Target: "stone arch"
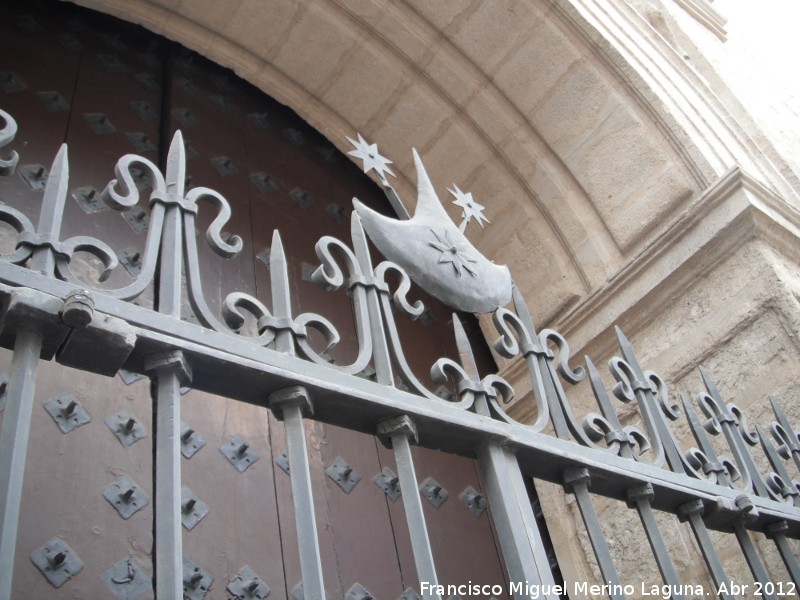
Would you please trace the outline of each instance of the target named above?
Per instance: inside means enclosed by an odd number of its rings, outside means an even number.
[[[402,197],[412,199],[414,175],[408,148],[418,146],[440,191],[454,181],[486,204],[494,226],[478,235],[478,245],[497,261],[509,263],[540,318],[548,323],[584,299],[585,312],[613,320],[649,294],[677,306],[676,297],[650,293],[672,274],[672,289],[688,288],[699,274],[690,264],[710,234],[701,231],[680,256],[663,260],[661,280],[652,274],[654,247],[674,233],[677,238],[706,218],[734,189],[769,198],[772,190],[760,188],[762,180],[778,191],[786,189],[748,153],[748,138],[733,127],[721,127],[719,106],[691,103],[702,96],[691,81],[666,93],[658,74],[677,72],[631,44],[631,32],[613,31],[614,18],[602,19],[592,1],[554,1],[541,6],[513,5],[520,12],[507,14],[485,2],[463,2],[453,18],[422,3],[371,7],[330,0],[318,5],[274,3],[267,14],[259,3],[242,1],[219,6],[205,3],[83,2],[90,6],[143,25],[203,53],[294,108],[342,149],[346,149],[345,136],[359,130],[398,162]],[[757,173],[754,181],[732,170],[726,179],[720,176],[739,162]],[[604,301],[621,288],[626,300],[610,307]],[[641,288],[636,299],[622,287],[632,279]],[[636,16],[615,5],[627,21],[635,34]],[[653,311],[639,307],[640,321],[652,321]],[[607,321],[592,326],[595,333],[607,325]],[[690,218],[681,223],[681,213],[691,210]],[[694,210],[705,202],[708,212]],[[748,222],[741,239],[750,236]]]
[[[502,7],[494,3],[464,2],[441,9],[425,3],[363,5],[332,0],[321,3],[213,3],[125,2],[110,0],[79,3],[141,25],[177,41],[223,65],[291,107],[342,149],[356,130],[380,144],[383,153],[397,162],[401,197],[414,201],[410,147],[418,147],[440,192],[453,183],[470,190],[489,210],[492,227],[472,233],[481,249],[494,260],[510,264],[523,290],[536,301],[539,317],[548,321],[602,284],[645,243],[659,223],[705,187],[709,168],[679,149],[643,101],[621,82],[617,71],[576,28],[569,12],[550,4],[513,3]]]

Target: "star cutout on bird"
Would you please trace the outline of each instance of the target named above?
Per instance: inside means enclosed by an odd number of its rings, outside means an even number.
[[[360,159],[363,161],[363,169],[364,173],[374,170],[383,182],[387,183],[386,173],[394,177],[395,175],[388,166],[392,161],[382,156],[379,152],[376,144],[368,144],[358,132],[358,142],[347,136],[348,141],[356,148],[347,154]]]
[[[461,191],[458,186],[454,184],[454,190],[448,188],[448,191],[457,199],[452,202],[463,209],[463,220],[458,229],[463,233],[468,223],[474,218],[483,229],[484,225],[482,221],[490,222],[483,213],[485,207],[474,200],[472,194]]]
[[[472,264],[478,262],[466,254],[466,249],[462,244],[451,242],[448,234],[445,229],[440,236],[434,229],[430,230],[437,241],[429,241],[427,244],[442,253],[437,263],[451,263],[459,278],[462,276],[464,270],[474,277],[476,277],[477,273]]]

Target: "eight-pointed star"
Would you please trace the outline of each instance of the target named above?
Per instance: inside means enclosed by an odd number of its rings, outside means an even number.
[[[358,141],[348,137],[347,138],[356,148],[347,154],[363,160],[363,172],[367,174],[370,170],[374,170],[383,181],[386,181],[386,173],[394,177],[395,175],[388,166],[392,161],[380,155],[377,148],[377,144],[368,144],[358,132]]]

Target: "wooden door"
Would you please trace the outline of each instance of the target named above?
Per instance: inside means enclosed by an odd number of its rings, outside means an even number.
[[[228,293],[241,290],[269,302],[268,258],[274,229],[280,229],[292,276],[295,310],[317,312],[333,322],[343,338],[330,357],[343,363],[354,358],[357,344],[347,296],[323,291],[308,280],[317,263],[313,245],[324,234],[348,240],[352,196],[387,214],[390,210],[379,189],[327,141],[293,113],[238,78],[197,55],[128,24],[60,2],[10,2],[0,38],[0,107],[16,117],[20,129],[13,147],[21,154],[20,172],[36,174],[39,165],[47,169],[61,142],[68,144],[72,178],[63,235],[91,235],[111,243],[125,264],[106,284],[112,288],[133,280],[146,235],[147,211],[118,212],[105,209],[99,197],[119,156],[134,152],[159,164],[173,131],[183,130],[188,158],[187,186],[208,186],[228,198],[234,212],[227,233],[239,235],[246,246],[241,256],[229,262],[212,254],[198,234],[205,297],[216,312]],[[48,363],[41,371],[28,455],[14,585],[15,598],[151,598],[153,522],[152,408],[147,380],[128,372],[109,380]],[[282,469],[283,429],[265,409],[186,389],[181,409],[187,435],[182,484],[196,501],[184,528],[184,557],[207,576],[190,597],[235,598],[240,582],[255,573],[269,589],[269,598],[301,598],[300,575],[289,479]],[[386,468],[397,471],[392,455],[374,437],[308,421],[307,430],[327,596],[359,598],[360,588],[383,600],[419,589],[401,502],[391,501],[372,480]],[[449,495],[438,508],[426,502],[426,515],[441,583],[506,584],[488,513],[475,516],[458,498],[467,487],[482,490],[474,461],[429,450],[416,449],[419,480],[432,477]],[[437,357],[453,354],[449,311],[419,294],[429,309],[422,321],[402,323],[406,347],[414,347],[412,365],[422,380]],[[37,570],[29,555],[57,536],[83,561],[84,569],[57,589]],[[36,220],[43,193],[32,178],[19,175],[0,181],[1,199]],[[46,409],[47,402],[66,402],[69,394],[92,420],[64,434]],[[325,473],[338,459],[346,462],[361,479],[352,490],[344,490]],[[240,471],[220,449],[247,443],[251,464]],[[116,499],[132,486],[139,495],[137,510],[124,515]],[[140,439],[120,439],[120,426],[134,417]],[[151,290],[136,303],[153,305]],[[87,259],[84,271],[90,276],[97,266]],[[195,320],[187,301],[182,318]],[[209,217],[201,213],[197,230],[202,231]]]

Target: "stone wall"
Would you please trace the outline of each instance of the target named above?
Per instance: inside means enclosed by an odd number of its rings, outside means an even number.
[[[613,330],[603,318],[612,315],[633,345],[644,369],[653,369],[669,384],[672,402],[679,403],[681,394],[689,401],[705,390],[697,367],[703,366],[717,385],[724,400],[740,406],[750,419],[751,430],[756,423],[765,428],[774,419],[768,397],[775,397],[793,424],[800,421],[800,388],[796,375],[800,370],[800,306],[797,295],[800,284],[797,250],[798,215],[739,172],[730,173],[727,183],[706,194],[694,220],[686,217],[671,235],[681,243],[665,243],[638,259],[651,280],[646,293],[637,299],[628,289],[629,306],[605,313],[610,301],[598,302],[595,308],[579,304],[555,326],[573,343],[573,367],[588,354],[600,369],[618,350]],[[583,526],[573,499],[558,486],[539,483],[537,488],[565,578],[572,581],[600,578]],[[661,581],[634,511],[629,510],[620,502],[599,500],[596,504],[623,582],[644,580],[657,584]],[[711,589],[704,563],[689,527],[670,515],[661,515],[662,529],[683,582],[704,583]],[[733,534],[715,534],[716,546],[724,560],[726,572],[736,583],[754,583]],[[774,581],[790,581],[773,543],[757,535],[757,543]],[[586,380],[569,391],[579,417],[597,409]],[[508,364],[505,373],[519,391],[526,388],[527,374],[520,364]],[[531,421],[535,411],[530,396],[523,398],[509,411],[519,419]],[[683,416],[673,427],[684,450],[696,446]],[[634,408],[615,401],[624,425],[635,425],[645,430]],[[718,455],[731,455],[722,439],[714,439]],[[659,270],[659,264],[675,261],[678,268]],[[673,253],[692,250],[689,255],[676,258]],[[605,384],[609,390],[615,381],[606,375]],[[752,450],[755,457],[764,456],[760,449]],[[590,314],[578,319],[583,310]]]

